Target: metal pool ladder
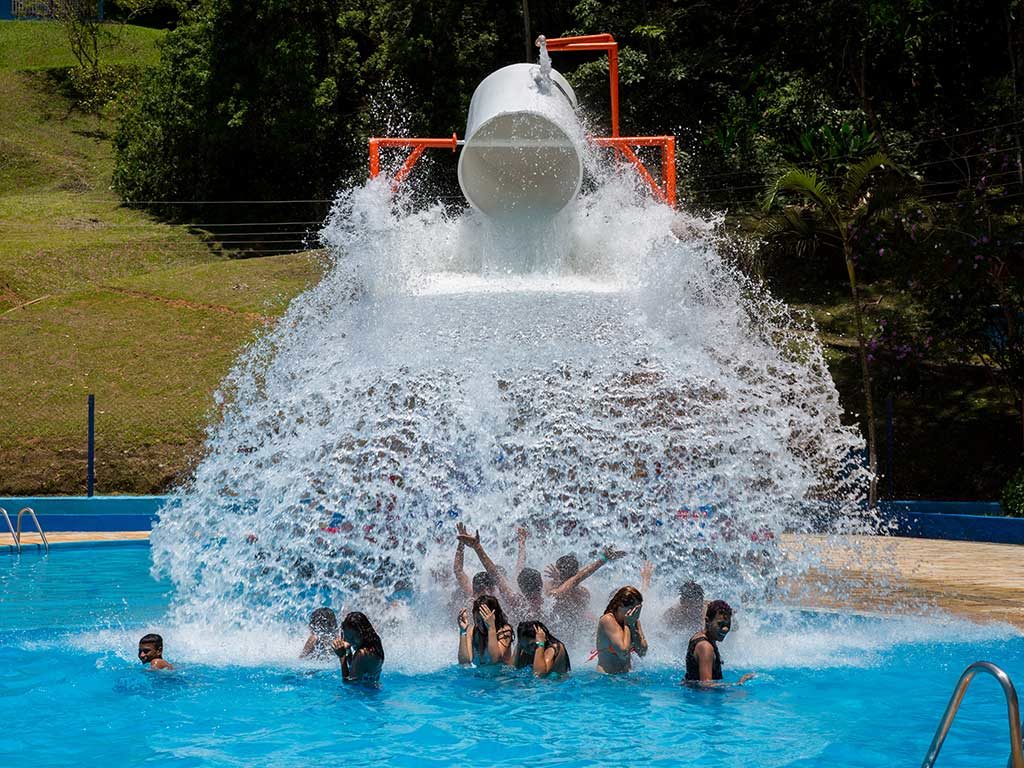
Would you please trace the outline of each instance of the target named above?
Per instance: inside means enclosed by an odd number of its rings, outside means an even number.
[[[43,530],[33,509],[29,507],[25,507],[19,511],[16,520],[16,526],[12,524],[10,517],[6,509],[0,507],[0,512],[13,539],[18,553],[22,550],[21,536],[22,528],[22,518],[27,513],[30,517],[43,543],[45,552],[49,552],[49,546],[47,538]]]
[[[1010,736],[1010,756],[1007,764],[1008,768],[1024,768],[1024,746],[1022,746],[1022,732],[1018,697],[1014,686],[1008,675],[996,665],[985,661],[978,661],[968,666],[962,674],[955,688],[921,768],[932,768],[937,760],[939,753],[969,685],[978,672],[985,672],[995,677],[1001,686],[1006,699]]]

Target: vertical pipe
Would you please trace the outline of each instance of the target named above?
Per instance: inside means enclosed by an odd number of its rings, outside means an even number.
[[[886,473],[888,496],[891,499],[895,498],[894,487],[894,398],[891,392],[886,398]]]
[[[665,182],[667,202],[670,207],[675,207],[677,200],[676,193],[675,138],[670,136],[669,139],[663,147],[663,174]]]
[[[611,137],[619,137],[619,100],[618,85],[619,81],[618,66],[618,55],[617,44],[612,44],[609,48],[608,52],[609,60],[609,71],[611,98]]]
[[[531,28],[529,6],[528,0],[522,0],[522,7],[524,27],[525,45],[525,61],[530,63],[533,49],[532,38],[530,28]]]
[[[95,399],[94,394],[88,394],[88,431],[87,464],[87,496],[91,498],[94,494],[94,461],[95,443],[94,439],[95,427]]]
[[[379,159],[379,149],[377,140],[372,137],[369,141],[369,170],[371,178],[376,178],[379,174],[380,170]]]

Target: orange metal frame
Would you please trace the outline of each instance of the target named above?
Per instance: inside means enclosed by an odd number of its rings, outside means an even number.
[[[619,137],[618,44],[610,34],[601,34],[550,39],[545,41],[549,52],[576,52],[607,51],[609,62],[611,137],[590,137],[597,146],[612,148],[622,158],[633,165],[640,178],[649,185],[656,197],[672,207],[676,206],[675,140],[674,136],[638,137]],[[407,148],[412,150],[392,180],[392,186],[397,187],[410,173],[425,150],[429,148],[450,148],[454,153],[458,147],[457,135],[453,133],[451,138],[439,139],[377,137],[369,139],[369,162],[370,178],[376,178],[380,173],[380,147]],[[662,183],[658,183],[634,150],[639,147],[661,147]]]

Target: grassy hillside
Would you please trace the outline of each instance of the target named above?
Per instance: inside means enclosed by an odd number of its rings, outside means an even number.
[[[0,69],[32,70],[73,66],[77,63],[67,43],[64,30],[60,24],[43,20],[24,21],[0,21]],[[164,31],[131,25],[103,24],[102,32],[101,62],[107,64],[137,64],[145,66],[156,61],[158,57],[157,43],[163,37]]]
[[[245,343],[283,311],[289,300],[318,277],[319,261],[308,253],[236,261],[212,248],[200,232],[159,222],[139,211],[123,208],[110,190],[112,117],[77,112],[57,90],[50,69],[74,64],[58,25],[46,22],[0,22],[0,183],[0,401],[0,493],[83,493],[85,486],[86,395],[97,397],[97,492],[151,492],[164,489],[185,471],[200,449],[214,390]],[[153,61],[160,32],[136,27],[114,27],[105,59],[106,63]]]

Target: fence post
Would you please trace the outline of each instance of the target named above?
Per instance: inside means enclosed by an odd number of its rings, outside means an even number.
[[[87,469],[87,496],[91,498],[94,494],[94,483],[95,479],[94,475],[95,431],[95,398],[94,394],[88,394],[88,428]]]
[[[886,476],[888,491],[888,498],[892,499],[895,498],[894,483],[894,398],[891,393],[886,396]]]

